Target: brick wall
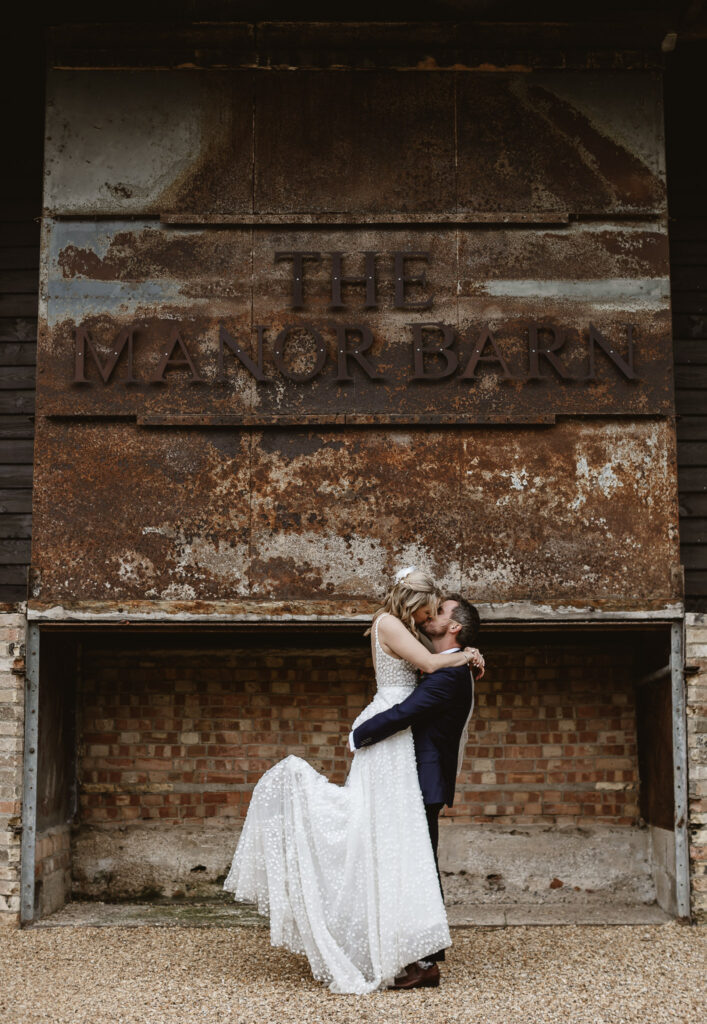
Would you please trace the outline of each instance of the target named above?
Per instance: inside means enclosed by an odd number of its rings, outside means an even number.
[[[632,650],[623,641],[590,639],[569,647],[549,643],[487,650],[488,674],[476,686],[476,706],[464,768],[458,782],[459,799],[445,814],[466,822],[529,823],[535,822],[632,824],[638,817],[638,775],[635,708],[632,678]]]
[[[47,829],[37,834],[35,850],[35,904],[37,917],[41,918],[61,908],[71,896],[71,830],[69,824],[61,824]]]
[[[155,820],[171,823],[210,818],[243,819],[253,785],[265,769],[290,752],[302,755],[336,782],[343,782],[351,762],[345,745],[350,723],[370,697],[372,670],[366,650],[337,647],[315,651],[239,648],[221,640],[209,649],[131,650],[125,646],[96,646],[84,652],[80,697],[79,795],[81,821],[87,824]],[[637,767],[630,645],[587,637],[579,646],[524,642],[503,646],[495,639],[485,645],[489,672],[477,687],[477,707],[455,807],[447,813],[461,821],[630,824],[637,819]]]
[[[156,819],[169,823],[218,816],[242,819],[255,781],[273,763],[290,753],[300,754],[338,783],[344,781],[350,762],[346,747],[348,724],[366,702],[366,686],[372,674],[365,651],[324,650],[314,653],[228,649],[218,651],[160,650],[147,655],[107,649],[87,655],[80,704],[79,787],[81,820],[88,823]]]
[[[690,856],[691,876],[692,912],[695,921],[707,922],[707,614],[692,613],[687,615],[686,642],[686,658],[689,671],[687,678],[687,734],[688,756]]]
[[[10,652],[9,644],[24,644],[26,623],[24,611],[0,612],[0,924],[16,925],[19,921],[20,897],[20,867],[22,791],[22,761],[24,741],[24,660]]]

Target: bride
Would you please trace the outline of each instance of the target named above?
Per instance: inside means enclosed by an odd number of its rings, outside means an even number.
[[[411,729],[407,728],[383,741],[356,751],[344,786],[332,784],[301,758],[290,755],[267,771],[255,786],[244,826],[224,887],[238,901],[255,902],[260,913],[270,917],[270,943],[307,956],[315,978],[327,984],[332,992],[363,994],[388,986],[405,966],[451,944],[418,777]],[[417,629],[437,614],[438,598],[432,578],[416,568],[400,572],[372,624],[370,632],[377,689],[374,699],[359,715],[352,728],[403,700],[415,689],[417,668],[425,672],[470,663],[470,650],[432,655],[420,641]]]

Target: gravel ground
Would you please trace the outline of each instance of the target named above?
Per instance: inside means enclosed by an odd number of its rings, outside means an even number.
[[[271,948],[262,929],[205,927],[57,928],[0,931],[0,1020],[21,1024],[48,1022],[55,1024],[277,1024],[335,1024],[360,1021],[375,1024],[588,1024],[703,1024],[707,991],[707,930],[672,924],[660,926],[622,927],[522,927],[506,929],[455,929],[440,988],[407,992],[384,992],[362,997],[333,995],[312,980],[305,959]]]

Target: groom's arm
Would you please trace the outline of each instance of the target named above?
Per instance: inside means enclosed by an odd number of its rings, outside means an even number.
[[[454,681],[454,671],[442,669],[425,678],[405,700],[385,711],[379,713],[357,727],[351,734],[354,750],[383,740],[424,718],[439,711],[451,700],[450,683]]]

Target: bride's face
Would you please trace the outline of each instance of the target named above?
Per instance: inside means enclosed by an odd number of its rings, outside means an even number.
[[[444,636],[448,631],[451,620],[451,614],[456,606],[455,601],[451,600],[441,602],[431,620],[423,628],[423,630],[429,638]]]
[[[436,602],[432,605],[428,605],[416,610],[413,614],[413,620],[417,626],[423,626],[432,620],[437,615],[437,605]]]

